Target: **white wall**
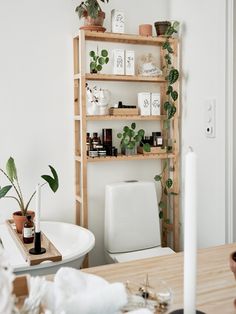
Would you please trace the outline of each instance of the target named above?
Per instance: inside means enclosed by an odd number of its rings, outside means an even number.
[[[182,27],[182,71],[183,75],[182,84],[182,156],[186,152],[189,145],[193,147],[198,156],[198,243],[199,247],[207,247],[213,245],[221,244],[225,242],[225,105],[225,1],[219,0],[209,0],[203,1],[187,0],[170,0],[170,15],[172,19],[181,21]],[[216,98],[216,139],[207,139],[204,134],[204,101],[209,98]],[[181,165],[184,166],[184,160]]]
[[[54,196],[46,187],[43,193],[42,218],[47,219],[74,222],[75,210],[74,206],[73,111],[73,64],[72,37],[79,28],[80,23],[74,11],[75,7],[81,1],[55,0],[20,0],[0,1],[0,36],[1,40],[0,75],[0,167],[5,167],[5,162],[10,155],[14,157],[17,165],[20,179],[25,193],[28,197],[41,175],[48,171],[47,165],[51,164],[58,170],[60,181],[60,188]],[[90,227],[96,237],[96,247],[91,256],[91,265],[103,263],[103,228],[104,188],[106,183],[121,180],[133,178],[142,179],[152,179],[158,169],[158,163],[152,161],[136,162],[131,163],[120,162],[89,165],[89,211]],[[152,23],[158,19],[166,19],[168,6],[166,0],[149,0],[148,7],[141,1],[138,6],[136,0],[111,0],[109,4],[103,6],[107,14],[105,26],[110,31],[110,11],[114,8],[124,9],[126,19],[126,33],[137,33],[139,23]],[[13,211],[17,209],[17,205],[11,200],[0,200],[0,221],[6,219]],[[118,93],[123,94],[127,89],[127,85],[120,84]],[[0,185],[6,183],[0,175]],[[153,125],[145,123],[144,127]],[[106,127],[100,123],[99,128]],[[116,124],[117,129],[122,125]]]

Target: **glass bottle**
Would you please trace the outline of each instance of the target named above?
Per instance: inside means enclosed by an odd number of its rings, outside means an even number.
[[[94,132],[96,133],[93,133],[92,144],[92,148],[95,149],[98,147],[96,146],[100,144],[99,143],[98,133]]]
[[[34,240],[34,224],[32,220],[31,219],[31,215],[28,215],[27,218],[26,222],[24,223],[23,230],[23,242],[29,244],[27,243],[32,243]]]

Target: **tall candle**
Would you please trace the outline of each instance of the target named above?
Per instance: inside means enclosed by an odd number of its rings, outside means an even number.
[[[40,217],[41,201],[41,189],[40,184],[37,184],[36,189],[36,201],[35,218],[35,232],[40,232]]]
[[[196,314],[196,257],[197,247],[196,216],[197,202],[196,179],[196,162],[197,160],[196,155],[193,151],[189,151],[186,155],[185,164],[185,186],[184,219],[184,314]]]

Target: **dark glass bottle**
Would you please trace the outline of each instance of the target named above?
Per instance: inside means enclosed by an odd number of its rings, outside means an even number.
[[[29,244],[27,243],[32,243],[34,240],[34,224],[32,220],[31,221],[31,216],[29,215],[28,214],[26,222],[24,223],[23,232],[23,242]]]

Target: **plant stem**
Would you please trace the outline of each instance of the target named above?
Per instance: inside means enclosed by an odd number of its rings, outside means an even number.
[[[4,170],[0,168],[0,170],[8,179],[11,183],[17,194],[19,199],[18,202],[20,206],[20,208],[24,213],[24,207],[23,198],[22,200],[21,195],[18,190],[14,183]]]
[[[4,198],[12,198],[16,200],[20,207],[21,207],[21,205],[19,201],[16,197],[12,196],[4,196]]]

